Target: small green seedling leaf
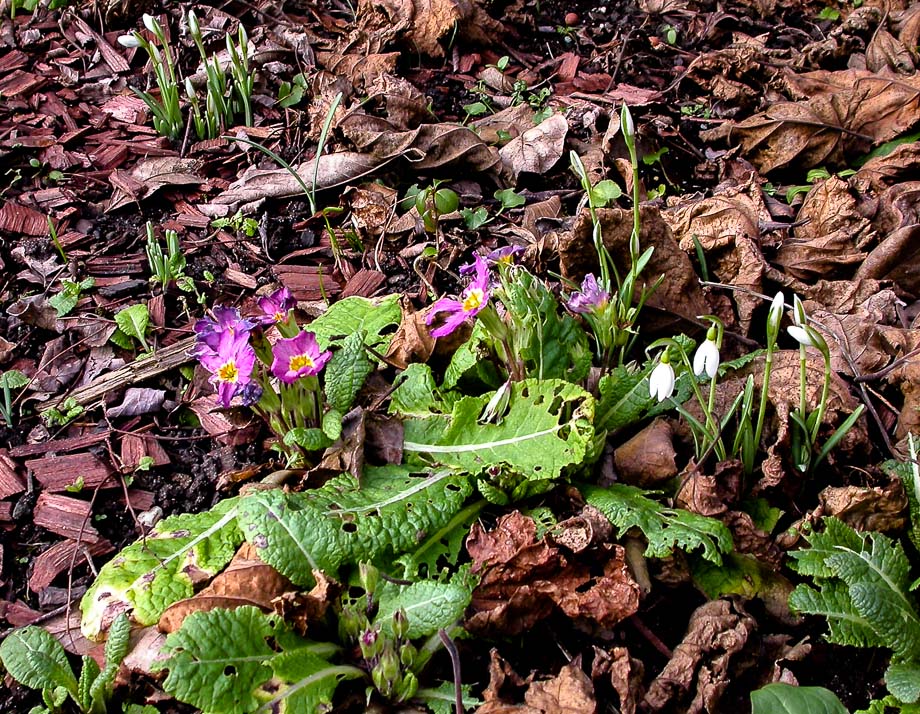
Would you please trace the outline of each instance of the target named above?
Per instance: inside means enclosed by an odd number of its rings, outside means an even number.
[[[503,209],[515,208],[523,205],[527,202],[525,198],[522,194],[516,193],[512,188],[496,190],[494,194],[495,199],[499,201]]]
[[[605,207],[612,203],[621,197],[624,194],[618,184],[611,180],[605,179],[592,186],[591,191],[591,198],[592,202],[595,207]]]
[[[8,389],[12,390],[21,388],[27,386],[31,380],[20,370],[13,369],[0,373],[0,389]]]
[[[131,338],[138,340],[145,351],[149,349],[147,343],[145,334],[149,323],[149,311],[146,304],[140,303],[125,308],[116,313],[114,317],[117,326],[124,334]]]

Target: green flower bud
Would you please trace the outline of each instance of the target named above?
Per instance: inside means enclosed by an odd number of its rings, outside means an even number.
[[[404,640],[408,632],[409,624],[407,614],[403,608],[400,608],[393,613],[393,631],[397,639]]]
[[[359,580],[362,587],[368,595],[373,595],[379,581],[379,571],[372,563],[362,562],[359,565]]]
[[[397,701],[404,702],[412,698],[417,692],[419,687],[419,683],[415,673],[409,672],[404,676],[403,680],[396,688],[396,692],[395,692]]]

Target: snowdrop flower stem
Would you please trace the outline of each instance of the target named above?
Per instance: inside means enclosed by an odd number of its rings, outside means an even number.
[[[753,445],[755,450],[759,448],[766,413],[773,362],[773,358],[785,306],[785,298],[783,292],[779,290],[773,298],[769,311],[767,321],[767,337],[766,352],[758,415],[753,437]]]

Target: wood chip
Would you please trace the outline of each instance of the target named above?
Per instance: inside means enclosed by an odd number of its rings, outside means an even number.
[[[45,215],[30,208],[11,202],[5,202],[0,209],[0,233],[18,233],[33,236],[46,236],[48,232],[47,220]]]
[[[101,539],[100,533],[90,524],[91,510],[89,502],[66,496],[44,492],[39,495],[33,513],[34,524],[64,537],[87,543],[98,543]]]
[[[121,461],[126,469],[135,469],[143,457],[149,457],[153,459],[153,465],[162,466],[170,463],[169,456],[153,435],[127,434],[122,437],[120,455]]]
[[[109,488],[117,486],[117,481],[114,477],[113,469],[93,454],[86,452],[61,456],[48,456],[38,459],[29,460],[24,463],[28,467],[47,492],[60,492],[82,479],[83,488],[94,489],[98,487]]]
[[[273,276],[284,286],[288,288],[297,300],[306,301],[314,301],[337,295],[341,292],[340,285],[330,277],[328,270],[322,271],[318,266],[276,265],[272,267]]]
[[[353,296],[370,297],[374,295],[386,282],[386,275],[379,271],[367,269],[361,269],[351,276],[342,291],[341,298]]]
[[[34,74],[20,70],[16,70],[0,81],[0,93],[7,99],[21,95],[28,96],[45,83],[45,79]]]
[[[86,562],[87,554],[94,556],[106,555],[114,550],[114,546],[107,540],[102,539],[92,544],[79,544],[72,540],[61,541],[41,553],[33,560],[32,571],[28,584],[30,590],[37,593],[48,587],[61,572]]]
[[[4,499],[21,492],[25,490],[25,482],[23,478],[17,474],[15,464],[6,449],[0,449],[0,499]]]
[[[68,452],[82,449],[105,440],[109,436],[109,432],[100,432],[64,439],[52,440],[35,444],[27,444],[15,447],[8,452],[11,457],[22,457],[42,455],[51,452]]]

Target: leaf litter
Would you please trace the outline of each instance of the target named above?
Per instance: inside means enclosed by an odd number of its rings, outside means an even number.
[[[828,515],[860,531],[903,536],[916,512],[916,489],[878,463],[910,452],[906,437],[917,430],[917,183],[917,7],[870,3],[825,17],[816,3],[745,2],[725,11],[710,3],[650,2],[608,7],[402,0],[279,10],[292,22],[266,23],[262,9],[235,7],[252,31],[258,126],[225,126],[227,135],[267,143],[332,210],[311,214],[299,181],[241,140],[166,141],[148,125],[147,107],[126,89],[148,77],[135,55],[116,42],[121,29],[141,27],[140,10],[125,2],[102,7],[105,25],[83,7],[30,14],[16,1],[0,39],[0,153],[8,163],[2,193],[2,370],[24,373],[15,424],[2,423],[0,612],[11,627],[28,624],[88,593],[83,615],[95,638],[120,611],[131,610],[136,622],[186,634],[205,624],[282,638],[276,648],[240,639],[238,656],[265,659],[249,673],[258,696],[273,696],[330,665],[318,653],[315,673],[293,673],[285,656],[296,636],[323,636],[349,585],[334,579],[357,558],[376,558],[395,577],[430,585],[445,628],[465,609],[463,624],[482,644],[460,643],[463,681],[481,683],[466,708],[486,712],[583,712],[617,702],[621,711],[716,711],[749,706],[748,694],[769,681],[829,686],[854,710],[883,694],[884,666],[825,642],[823,625],[790,615],[788,554]],[[595,184],[605,178],[642,197],[640,244],[654,249],[645,276],[666,276],[648,302],[642,338],[684,332],[702,339],[701,315],[717,314],[726,326],[726,357],[737,357],[760,345],[767,300],[779,288],[799,294],[829,350],[833,371],[825,430],[828,434],[864,402],[872,421],[860,420],[809,480],[792,469],[792,413],[801,400],[814,409],[824,366],[812,356],[805,365],[809,388],[800,396],[798,351],[778,350],[767,399],[766,456],[756,480],[746,481],[738,462],[695,462],[686,421],[630,401],[642,380],[623,373],[622,419],[599,454],[590,418],[605,402],[560,381],[542,398],[536,385],[512,387],[510,403],[546,418],[536,436],[525,433],[530,420],[514,409],[469,437],[499,384],[461,397],[437,375],[468,385],[482,356],[431,336],[424,315],[430,296],[459,292],[454,271],[473,253],[518,244],[527,267],[569,290],[596,267],[590,212],[564,158],[573,149]],[[182,343],[205,306],[236,301],[249,309],[278,282],[292,287],[304,321],[323,312],[329,297],[400,295],[401,307],[376,336],[341,435],[309,473],[284,469],[260,425],[241,410],[221,411]],[[177,232],[200,300],[179,285],[150,286],[142,224]],[[397,208],[409,185],[437,181],[456,189],[463,209],[484,208],[487,222],[471,229],[451,210],[427,233],[422,208]],[[597,212],[604,242],[618,266],[628,264],[633,213],[623,199]],[[149,628],[129,657],[134,672],[149,676],[172,651],[172,683],[188,662]],[[726,374],[713,398],[723,414],[750,374],[761,389],[763,357]],[[625,99],[636,115],[642,162],[636,187],[622,136],[618,104]],[[171,10],[157,7],[196,84],[207,79]],[[430,461],[478,475],[488,506],[469,501],[470,483],[425,473]],[[133,345],[108,345],[119,312],[144,303],[130,324]],[[285,539],[272,530],[284,508],[299,512],[304,535]],[[240,515],[227,515],[241,481],[267,470],[273,476],[242,496]],[[13,711],[39,701],[7,681],[0,698]],[[279,88],[299,72],[304,101],[278,107]],[[89,277],[66,317],[49,298]],[[430,580],[466,561],[477,584]],[[71,614],[48,628],[80,653]],[[290,547],[309,551],[323,568],[290,567]],[[211,10],[204,25],[216,38],[235,17]],[[524,208],[506,207],[494,191],[509,187],[524,197]],[[554,485],[562,475],[590,479],[580,494]],[[415,532],[394,533],[402,507],[414,511]],[[558,652],[525,650],[550,629]],[[215,704],[168,683],[168,690],[215,712]],[[192,515],[147,526],[158,508]],[[888,687],[912,697],[898,682],[903,662],[893,662]],[[861,676],[847,685],[827,662]],[[61,416],[41,422],[35,412],[46,405]],[[590,453],[596,474],[574,474]],[[415,601],[391,589],[382,603]],[[316,146],[327,117],[332,138]],[[367,518],[361,488],[375,503]],[[410,472],[385,470],[406,459]],[[389,398],[403,409],[382,415]],[[174,589],[164,600],[152,582]],[[437,675],[453,681],[446,659]]]

